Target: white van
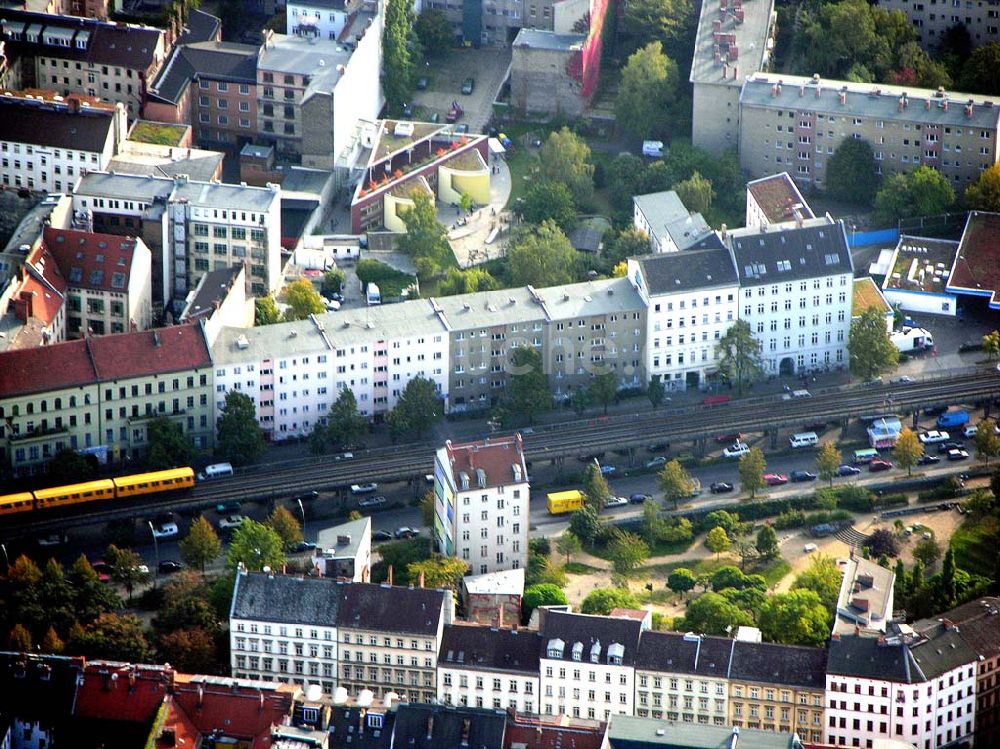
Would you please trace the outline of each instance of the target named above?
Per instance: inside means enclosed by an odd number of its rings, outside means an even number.
[[[789,439],[790,447],[795,448],[812,447],[818,445],[818,435],[814,432],[808,432],[802,433],[793,434]]]
[[[644,140],[642,147],[642,154],[647,157],[660,158],[663,156],[664,143],[662,141],[654,140]]]
[[[226,476],[234,476],[234,470],[231,463],[224,463],[214,464],[206,466],[204,470],[197,475],[198,480],[206,480],[218,478]]]

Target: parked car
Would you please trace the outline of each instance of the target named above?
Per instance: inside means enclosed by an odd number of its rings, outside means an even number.
[[[734,486],[732,483],[724,482],[713,482],[710,486],[711,493],[716,494],[730,492],[734,490]]]
[[[767,486],[779,486],[787,483],[789,479],[787,475],[781,474],[770,473],[763,476],[764,480]]]
[[[385,496],[381,495],[375,495],[377,496],[367,497],[359,501],[359,507],[366,508],[376,507],[384,505],[387,501]]]
[[[240,527],[245,520],[245,517],[241,515],[231,515],[221,518],[218,525],[220,530],[231,530]]]
[[[52,547],[66,544],[69,540],[68,534],[64,533],[56,533],[37,538],[37,544],[42,547]]]
[[[578,456],[578,460],[583,463],[588,463],[596,461],[600,462],[605,456],[604,452],[597,453],[588,455],[582,455]]]
[[[940,457],[936,455],[924,454],[918,459],[917,464],[920,465],[929,465],[939,463],[941,459]]]
[[[640,504],[652,499],[651,495],[644,493],[636,493],[629,496],[629,503]]]
[[[100,582],[107,583],[111,581],[112,566],[103,560],[97,560],[95,561],[91,561],[91,565],[97,575]]]
[[[609,508],[623,506],[629,504],[628,498],[620,496],[608,496],[604,502],[604,507]]]
[[[873,459],[869,464],[869,472],[877,472],[891,470],[893,466],[892,462],[881,459]]]
[[[351,492],[356,495],[375,492],[378,488],[378,484],[373,482],[369,482],[371,483],[355,484],[351,485]]]
[[[172,574],[180,571],[183,569],[183,565],[179,562],[172,560],[161,560],[158,565],[158,571],[162,574]]]
[[[453,101],[451,107],[446,116],[446,122],[450,123],[454,123],[458,121],[464,113],[464,109],[459,105],[457,101]],[[458,132],[457,127],[455,132]]]
[[[891,384],[908,384],[916,382],[913,377],[906,375],[901,376],[893,379]]]
[[[236,501],[232,501],[230,502],[224,502],[216,505],[216,512],[222,515],[238,514],[241,509],[241,503]]]
[[[659,442],[657,443],[652,443],[646,447],[649,453],[656,453],[669,451],[670,447],[670,442]]]
[[[728,458],[738,458],[748,453],[750,449],[747,443],[737,442],[724,449],[722,452],[723,457]]]
[[[808,471],[802,470],[791,471],[790,477],[792,482],[807,482],[816,480],[817,475]]]
[[[402,110],[402,117],[409,118],[413,116],[413,107],[412,103],[404,103]]]
[[[613,475],[616,471],[616,467],[612,465],[600,465],[600,472],[602,476],[608,476]]]
[[[152,534],[155,539],[171,538],[177,536],[179,532],[177,524],[172,522],[159,525],[154,525],[152,529]]]
[[[314,490],[310,491],[304,492],[290,498],[290,501],[304,501],[313,501],[319,498],[319,492]]]
[[[950,441],[951,438],[948,432],[932,430],[923,433],[918,436],[919,441],[923,444],[935,444]]]
[[[719,444],[730,444],[728,445],[743,443],[744,434],[737,432],[735,433],[729,433],[717,435],[714,440]]]
[[[948,461],[958,461],[967,459],[969,455],[968,451],[961,449],[953,449],[948,452],[947,457]]]
[[[395,539],[410,539],[418,536],[420,532],[419,529],[403,526],[395,530],[394,535]]]
[[[341,307],[341,302],[334,300],[330,299],[326,299],[324,302],[325,309],[329,312],[333,312],[338,311]]]
[[[649,469],[661,467],[665,465],[668,459],[664,456],[657,456],[648,461],[645,465],[646,468]]]
[[[426,76],[420,76],[416,81],[415,86],[417,90],[426,90],[429,85],[429,78]]]
[[[963,449],[964,445],[960,442],[954,441],[942,443],[938,445],[938,454],[945,454],[952,450],[957,449]]]
[[[838,472],[837,472],[839,476],[850,476],[857,475],[861,473],[861,469],[855,466],[846,464],[839,465]]]
[[[373,541],[378,542],[390,541],[393,540],[393,535],[389,531],[381,530],[373,532],[372,537]]]
[[[461,89],[462,94],[469,95],[473,92],[475,84],[475,79],[472,77],[467,77],[463,81]]]
[[[302,553],[307,551],[311,551],[317,548],[317,543],[302,540],[292,545],[289,549],[290,552],[295,553]]]

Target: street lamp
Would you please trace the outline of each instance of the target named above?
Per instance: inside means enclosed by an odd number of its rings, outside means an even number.
[[[304,507],[301,498],[297,498],[296,500],[298,504],[302,518],[303,530],[306,522]]]
[[[156,566],[154,570],[153,580],[155,589],[157,585],[157,580],[159,569],[159,564],[158,541],[152,521],[146,521],[150,529],[154,544],[155,560]]]
[[[5,569],[9,572],[9,559],[5,544],[0,543],[0,549],[2,549],[5,560],[5,565],[6,565]]]

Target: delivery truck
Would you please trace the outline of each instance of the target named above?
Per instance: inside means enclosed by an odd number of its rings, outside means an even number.
[[[899,351],[903,353],[908,353],[924,351],[934,347],[934,342],[931,333],[925,329],[916,327],[905,327],[901,330],[890,334],[890,339]]]
[[[549,513],[555,515],[573,512],[582,508],[585,500],[584,494],[579,489],[559,492],[549,493],[547,496]]]

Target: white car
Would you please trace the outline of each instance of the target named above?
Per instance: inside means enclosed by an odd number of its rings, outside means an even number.
[[[178,527],[175,523],[171,522],[153,526],[152,532],[154,539],[161,539],[170,538],[178,535],[179,531]]]
[[[918,438],[922,444],[933,444],[946,442],[950,440],[950,434],[947,432],[932,430],[920,434]]]
[[[227,516],[220,519],[218,526],[220,530],[231,530],[240,527],[246,518],[240,515],[230,515],[232,516]]]
[[[976,434],[979,428],[975,425],[966,426],[963,432],[963,436],[967,439],[973,438]]]
[[[341,307],[341,302],[334,300],[324,299],[324,304],[327,311],[338,311]]]
[[[356,495],[370,493],[377,491],[378,487],[377,483],[371,482],[373,483],[357,484],[351,485],[351,492]]]
[[[736,458],[741,457],[749,452],[750,448],[746,443],[737,442],[723,450],[722,453],[723,457],[728,458]]]
[[[625,506],[629,504],[628,498],[620,496],[610,496],[606,498],[604,503],[606,508],[616,507],[621,506]]]
[[[892,380],[892,384],[910,384],[915,382],[915,379],[912,377],[907,375],[903,375]]]

